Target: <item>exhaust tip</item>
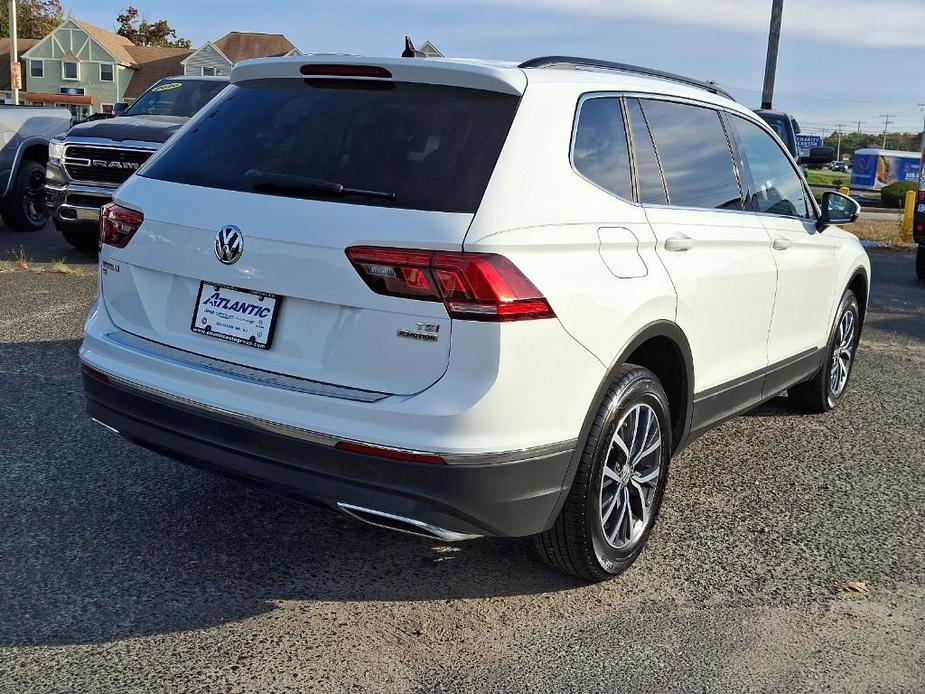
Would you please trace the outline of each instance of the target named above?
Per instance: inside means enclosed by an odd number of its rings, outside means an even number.
[[[362,522],[378,527],[430,539],[436,539],[446,542],[454,542],[478,538],[482,535],[462,533],[445,529],[416,519],[409,518],[386,512],[362,507],[342,502],[337,502],[336,507],[347,515]]]

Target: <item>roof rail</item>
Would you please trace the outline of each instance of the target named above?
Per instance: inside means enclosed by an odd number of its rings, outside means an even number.
[[[542,56],[525,61],[519,64],[519,68],[542,68],[560,65],[575,67],[585,67],[619,71],[632,73],[659,78],[692,86],[726,97],[734,101],[732,96],[712,82],[699,80],[668,72],[629,64],[587,58],[564,56]]]

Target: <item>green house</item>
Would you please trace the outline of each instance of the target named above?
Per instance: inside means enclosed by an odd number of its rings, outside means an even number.
[[[23,80],[27,90],[20,95],[21,103],[68,107],[78,120],[97,112],[111,112],[113,104],[123,100],[126,90],[140,65],[131,52],[137,47],[127,38],[77,19],[69,18],[23,54]]]

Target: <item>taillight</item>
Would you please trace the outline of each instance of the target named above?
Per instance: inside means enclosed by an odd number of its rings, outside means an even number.
[[[445,252],[369,247],[350,247],[345,252],[359,274],[373,291],[380,294],[429,301],[443,301],[451,318],[486,321],[511,321],[554,317],[554,313],[546,300],[532,282],[508,259],[498,254]]]
[[[918,191],[918,201],[921,202],[925,202],[925,189],[922,189]]]
[[[119,248],[124,248],[131,239],[142,223],[144,218],[142,213],[134,210],[123,207],[115,203],[108,203],[101,208],[99,239],[100,250],[104,243]]]

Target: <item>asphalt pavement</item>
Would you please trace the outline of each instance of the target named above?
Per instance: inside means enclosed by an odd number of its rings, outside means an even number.
[[[0,272],[0,661],[0,692],[582,692],[925,692],[925,285],[914,278],[913,254],[874,253],[871,306],[849,392],[838,411],[817,417],[792,411],[782,397],[707,434],[674,459],[659,523],[639,561],[624,576],[605,584],[584,586],[536,562],[526,541],[489,539],[446,545],[377,530],[331,512],[258,493],[138,448],[87,420],[76,361],[82,321],[96,289],[90,257],[71,257],[86,273]],[[33,259],[55,260],[59,251],[42,248],[41,234],[16,235],[0,230],[0,255],[6,256],[14,243],[29,243]]]

